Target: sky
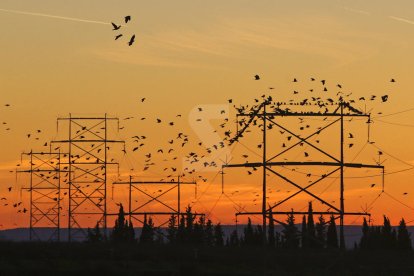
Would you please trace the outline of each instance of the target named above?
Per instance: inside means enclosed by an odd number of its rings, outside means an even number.
[[[0,61],[0,196],[8,198],[0,204],[0,229],[28,227],[29,214],[17,213],[17,209],[29,207],[28,194],[20,189],[28,184],[27,175],[12,173],[21,162],[21,153],[37,149],[44,150],[43,143],[64,137],[67,133],[63,123],[57,131],[56,119],[70,115],[97,116],[107,115],[120,118],[121,131],[112,126],[113,139],[126,140],[127,156],[120,148],[110,153],[120,164],[120,177],[115,170],[110,172],[110,181],[126,180],[130,173],[141,179],[158,179],[171,173],[171,167],[183,171],[185,156],[192,151],[207,152],[199,143],[214,144],[224,137],[219,125],[229,117],[228,127],[235,131],[235,111],[228,99],[238,105],[253,104],[255,99],[266,93],[279,101],[299,100],[311,96],[308,89],[315,89],[314,95],[324,96],[320,80],[324,80],[332,98],[338,91],[337,84],[341,84],[343,93],[352,93],[352,98],[389,95],[388,102],[374,101],[356,102],[357,107],[372,114],[373,121],[370,125],[370,140],[376,143],[367,143],[367,123],[358,119],[345,124],[346,133],[353,132],[355,145],[344,153],[346,160],[374,164],[379,161],[385,166],[385,193],[381,193],[381,176],[379,171],[347,171],[345,202],[347,210],[359,212],[368,209],[373,215],[373,223],[381,223],[382,215],[388,215],[395,224],[402,217],[414,224],[414,189],[411,185],[414,173],[413,121],[414,117],[414,95],[411,91],[411,72],[414,62],[414,3],[410,1],[264,1],[237,0],[215,1],[126,1],[0,0],[0,7]],[[196,172],[208,181],[198,181],[196,197],[192,187],[183,189],[182,209],[190,203],[196,211],[206,213],[213,221],[228,224],[235,222],[234,213],[239,210],[260,211],[257,196],[261,189],[260,169],[249,176],[246,169],[226,169],[223,193],[217,167]],[[257,146],[261,138],[257,128],[241,143],[224,149],[221,156],[213,156],[218,163],[227,158],[232,163],[246,162],[242,155],[248,152],[250,162],[261,160],[261,153]],[[188,135],[190,142],[184,148],[174,144],[176,160],[163,155],[154,157],[156,165],[144,171],[145,155],[160,148],[169,149],[168,141],[182,131]],[[273,176],[269,176],[269,202],[275,202],[297,190]],[[312,190],[333,202],[338,200],[338,176]],[[126,205],[127,189],[115,187],[109,191],[108,206],[115,213],[118,202]],[[302,194],[284,205],[280,210],[306,210],[310,198]],[[338,129],[327,133],[320,144],[337,155]],[[279,168],[298,183],[307,183],[306,167],[291,171]],[[133,19],[119,30],[125,35],[115,42],[111,22],[122,23],[125,15],[130,15]],[[133,152],[135,135],[146,135],[146,147]],[[298,129],[298,120],[280,119],[281,123],[291,129]],[[269,145],[269,154],[278,150],[282,143],[277,134],[268,141],[276,141],[274,148]],[[305,149],[300,148],[285,158],[299,160]],[[361,224],[362,217],[346,218],[347,224]],[[311,169],[312,176],[326,173],[327,168]],[[314,129],[323,125],[323,121],[306,121]],[[134,45],[130,47],[126,43],[133,34],[137,36]],[[148,192],[156,195],[160,187],[148,188]],[[155,204],[146,210],[161,210],[162,206]],[[174,204],[174,194],[164,198]],[[315,161],[319,155],[312,153],[309,160]],[[22,205],[14,209],[13,204],[21,201]],[[258,81],[253,80],[256,73],[262,78]],[[316,202],[315,208],[327,209]],[[27,167],[27,159],[19,168]],[[161,124],[156,123],[157,118],[163,119]],[[384,152],[379,160],[378,151]],[[168,125],[173,120],[174,128]]]

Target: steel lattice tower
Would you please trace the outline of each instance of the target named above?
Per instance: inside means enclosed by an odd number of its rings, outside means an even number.
[[[351,212],[345,211],[344,198],[344,168],[362,168],[381,169],[384,174],[384,166],[355,163],[347,163],[344,159],[344,118],[365,117],[370,123],[370,114],[367,114],[353,107],[347,102],[340,98],[339,102],[326,104],[330,106],[334,106],[335,110],[331,112],[326,108],[325,112],[315,112],[293,111],[288,108],[282,110],[281,106],[286,105],[286,103],[271,102],[271,99],[266,99],[254,109],[248,112],[238,112],[237,117],[247,118],[247,122],[237,133],[235,137],[230,140],[231,144],[239,140],[254,120],[261,120],[262,144],[262,162],[258,162],[238,164],[228,164],[222,165],[223,169],[227,167],[232,168],[241,167],[252,168],[263,167],[262,195],[262,210],[259,212],[239,212],[235,215],[261,215],[263,222],[263,241],[265,244],[266,238],[266,221],[270,216],[270,212],[275,215],[282,214],[307,214],[307,212],[283,211],[274,211],[274,209],[302,192],[308,194],[314,199],[329,207],[333,211],[313,211],[313,214],[333,214],[335,218],[340,220],[340,248],[345,248],[344,233],[344,216],[349,215],[370,215],[369,213]],[[289,117],[325,117],[334,118],[334,120],[304,138],[285,127],[275,120],[278,118]],[[306,167],[321,166],[333,168],[329,173],[321,176],[315,181],[305,186],[298,184],[272,167],[288,167],[290,166],[301,166]],[[266,202],[267,194],[267,173],[271,173],[299,190],[276,204],[268,207]],[[335,206],[324,199],[309,191],[311,187],[333,174],[339,172],[340,183],[339,206]],[[326,157],[331,161],[296,162],[298,161],[275,162],[274,159],[300,145],[305,144],[320,152]],[[338,145],[340,149],[340,156],[336,157],[320,148],[320,146],[314,144],[308,140],[326,129],[334,125],[339,125],[340,133],[340,138]],[[266,132],[274,127],[288,133],[299,141],[291,146],[268,158]],[[301,106],[314,104],[302,102],[288,104]],[[323,103],[317,103],[313,105],[320,105]],[[270,107],[273,111],[267,111]],[[278,223],[284,223],[274,219]],[[271,124],[271,128],[267,127]]]
[[[181,211],[181,185],[193,185],[196,187],[197,183],[194,181],[182,181],[180,177],[177,177],[177,180],[173,179],[169,181],[139,181],[133,180],[133,176],[129,176],[129,181],[120,181],[112,183],[115,185],[128,185],[129,189],[128,202],[128,212],[125,214],[129,216],[129,221],[135,220],[141,223],[144,221],[138,217],[155,216],[165,217],[173,215],[177,217],[177,223],[180,224],[180,216],[187,214]],[[143,190],[141,186],[147,186],[166,187],[166,189],[155,196],[152,195]],[[175,189],[177,192],[176,206],[166,203],[160,198],[167,194],[174,192]],[[167,211],[162,212],[146,211],[145,212],[144,207],[149,205],[154,202],[156,202],[162,205]],[[145,197],[139,205],[134,206],[133,191]],[[168,218],[165,222],[157,226],[161,227],[168,223]],[[192,213],[197,216],[205,216],[205,214],[199,213]],[[118,215],[116,214],[107,214],[110,215]]]
[[[60,241],[60,220],[61,200],[61,162],[60,164],[61,156],[60,152],[32,152],[22,154],[30,157],[30,169],[18,171],[16,172],[21,172],[30,173],[29,187],[24,187],[21,189],[29,191],[30,195],[30,206],[28,211],[30,216],[29,237],[30,241],[39,241],[43,239],[38,233],[38,227],[45,227],[52,228],[52,230],[48,236],[46,241]]]
[[[108,128],[114,121],[119,131],[119,118],[103,116],[105,117],[73,117],[70,113],[68,117],[57,119],[59,128],[59,122],[63,121],[67,122],[68,132],[68,138],[64,140],[60,140],[52,141],[52,143],[62,143],[67,145],[68,158],[62,164],[68,164],[68,194],[69,198],[68,215],[68,237],[69,241],[80,241],[85,239],[87,235],[85,228],[92,226],[87,223],[92,221],[100,224],[106,235],[107,221],[107,181],[108,165],[119,165],[112,159],[108,162],[108,155],[111,149],[110,145],[117,143],[124,143],[124,141],[116,140],[110,138]]]

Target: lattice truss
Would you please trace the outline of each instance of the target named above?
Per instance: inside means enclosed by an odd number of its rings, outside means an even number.
[[[223,165],[223,168],[245,167],[251,175],[260,166],[263,170],[262,201],[262,210],[254,212],[240,211],[235,215],[262,215],[264,228],[271,211],[274,215],[283,214],[306,214],[308,211],[294,211],[288,203],[304,194],[308,195],[312,201],[318,202],[324,209],[312,211],[316,214],[326,215],[331,214],[340,219],[341,241],[343,247],[343,221],[345,215],[370,215],[366,212],[346,212],[344,204],[344,168],[363,168],[384,170],[384,167],[378,164],[368,164],[345,162],[344,157],[344,151],[353,145],[345,143],[344,123],[360,117],[365,122],[370,122],[370,115],[355,108],[341,98],[336,103],[332,100],[327,102],[318,101],[310,104],[307,100],[297,103],[291,103],[274,102],[270,97],[263,99],[263,102],[249,109],[244,107],[238,108],[237,120],[238,128],[237,133],[230,141],[234,143],[246,138],[253,127],[259,128],[263,139],[258,146],[262,152],[260,161],[254,162],[248,160],[244,163]],[[312,189],[321,183],[335,176],[340,180],[337,200],[333,201],[317,194]],[[276,193],[282,184],[292,189],[288,195],[274,203],[268,201],[272,192]],[[332,140],[330,144],[336,144],[336,149],[326,150],[316,137],[321,137],[325,132]],[[315,119],[319,127],[312,129],[306,122],[308,118]],[[299,170],[307,177],[289,176],[289,172]],[[280,150],[274,144],[283,144]],[[268,180],[276,183],[269,187]],[[299,122],[293,121],[293,117],[299,118]],[[303,184],[297,179],[306,180]],[[315,112],[315,106],[320,110]]]
[[[60,164],[61,156],[60,152],[51,152],[47,153],[41,152],[22,153],[29,157],[30,169],[18,171],[21,172],[30,173],[29,187],[25,186],[22,188],[30,193],[30,205],[29,209],[30,219],[30,240],[35,240],[60,241],[60,212],[62,208],[61,205],[61,169]],[[50,231],[42,231],[42,235],[39,234],[39,228],[43,228],[45,227],[50,228]],[[22,212],[28,212],[25,208]]]
[[[110,139],[108,133],[108,128],[110,124],[118,123],[116,126],[119,130],[119,122],[118,118],[99,117],[74,117],[70,116],[66,118],[58,118],[58,124],[62,121],[67,122],[68,132],[68,138],[65,140],[57,140],[51,142],[63,144],[68,152],[68,158],[62,163],[68,166],[68,178],[67,180],[69,188],[68,194],[69,198],[68,216],[69,240],[81,240],[85,238],[87,233],[84,231],[88,227],[93,227],[97,222],[106,231],[107,224],[106,220],[107,206],[107,189],[108,165],[117,165],[113,158],[109,159],[109,155],[113,151],[112,144],[116,143],[120,143],[124,144],[124,141]]]
[[[118,181],[112,184],[117,185],[128,186],[128,212],[129,220],[134,222],[144,223],[144,217],[153,218],[154,226],[159,227],[163,227],[168,223],[171,216],[176,216],[176,222],[179,223],[181,216],[186,214],[182,210],[182,204],[181,200],[182,192],[182,186],[194,186],[196,194],[197,184],[195,181],[183,181],[180,177],[166,181],[138,181],[133,178],[135,177],[130,176],[129,181]],[[205,215],[203,214],[193,213],[194,216]]]

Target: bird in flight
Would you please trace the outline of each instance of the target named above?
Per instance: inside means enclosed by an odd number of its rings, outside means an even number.
[[[256,75],[254,76],[255,80],[260,80],[260,76],[258,75]]]
[[[119,30],[121,27],[121,25],[116,25],[115,23],[111,22],[112,26],[113,26],[113,30]]]
[[[124,20],[125,18],[125,23],[127,23],[131,20],[131,16],[127,15],[129,16],[125,16],[125,17]]]
[[[115,39],[116,40],[120,39],[119,38],[123,36],[123,34],[120,34],[116,36]]]
[[[131,45],[134,43],[135,39],[135,35],[133,35],[130,39],[128,43],[129,46],[133,46]]]

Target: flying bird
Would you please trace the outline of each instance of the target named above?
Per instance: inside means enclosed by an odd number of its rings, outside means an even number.
[[[256,74],[255,77],[254,75],[255,80],[260,80],[260,76]]]
[[[125,17],[124,20],[125,18],[125,23],[127,23],[131,20],[131,16],[127,15],[129,16],[125,16]]]
[[[121,25],[116,25],[115,23],[111,22],[112,26],[113,26],[113,30],[119,30],[121,27]]]
[[[382,102],[386,102],[388,99],[388,95],[383,95],[385,96],[381,96]]]
[[[116,40],[120,39],[119,38],[123,36],[123,34],[120,34],[116,36],[115,39]]]
[[[134,44],[135,38],[135,33],[130,39],[128,43],[129,46],[132,46],[133,42]]]

